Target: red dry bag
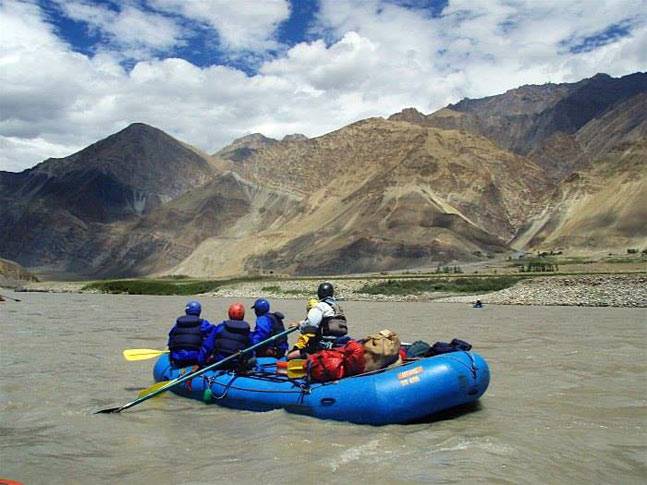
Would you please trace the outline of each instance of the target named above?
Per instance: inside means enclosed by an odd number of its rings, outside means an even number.
[[[362,344],[354,340],[352,340],[343,347],[339,349],[344,355],[344,361],[345,375],[350,376],[360,374],[364,372],[365,365],[364,352],[364,348]]]
[[[344,365],[344,353],[337,350],[323,350],[308,356],[307,363],[308,374],[311,381],[326,382],[340,379],[345,376]]]

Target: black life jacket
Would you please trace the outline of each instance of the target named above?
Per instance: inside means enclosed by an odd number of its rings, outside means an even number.
[[[234,354],[248,346],[249,342],[250,326],[246,321],[236,320],[228,320],[224,322],[224,327],[221,332],[217,335],[215,345],[214,354],[230,355]]]
[[[271,324],[271,330],[270,337],[286,331],[283,323],[284,315],[280,312],[273,312],[266,315],[270,318]],[[277,345],[283,341],[287,342],[287,336],[281,338],[274,341],[274,345]]]
[[[320,325],[321,337],[342,337],[348,334],[347,322],[343,311],[339,305],[332,299],[326,298],[323,302],[329,305],[334,310],[334,315],[329,317],[324,317]]]
[[[287,344],[288,340],[286,335],[265,346],[259,348],[255,351],[257,356],[267,356],[280,357],[283,355],[281,351],[281,344],[284,344],[284,349],[287,348]],[[283,323],[284,315],[280,312],[266,313],[271,323],[270,337],[286,331]]]
[[[203,338],[201,330],[200,330],[203,320],[197,316],[193,315],[185,315],[177,318],[175,326],[171,333],[169,341],[169,348],[171,351],[182,350],[199,350],[202,344]]]

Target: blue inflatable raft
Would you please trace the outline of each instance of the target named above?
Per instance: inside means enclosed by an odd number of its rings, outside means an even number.
[[[415,421],[448,409],[477,401],[487,388],[490,380],[489,368],[485,360],[475,352],[455,352],[408,362],[400,366],[324,383],[309,383],[304,379],[292,379],[276,374],[276,359],[258,358],[257,371],[244,375],[237,375],[229,371],[213,370],[177,385],[170,390],[179,395],[231,408],[255,411],[267,411],[282,408],[289,412],[317,417],[363,424],[380,425],[403,423]],[[154,368],[154,377],[156,381],[172,380],[190,372],[191,368],[179,369],[170,366],[168,353],[160,357]]]

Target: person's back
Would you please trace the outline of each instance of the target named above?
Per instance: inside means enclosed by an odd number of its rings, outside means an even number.
[[[244,320],[244,308],[242,304],[237,303],[230,306],[228,312],[229,319],[222,322],[213,329],[207,338],[205,344],[207,351],[207,356],[206,363],[210,364],[221,360],[237,353],[250,345],[250,325]],[[231,361],[225,368],[233,368],[237,367],[241,364],[240,360],[236,358]]]
[[[270,304],[265,298],[258,298],[252,306],[257,317],[254,331],[250,334],[250,344],[255,345],[273,336],[285,331],[283,321],[284,315],[279,312],[270,312]],[[288,348],[288,344],[287,337],[283,337],[265,346],[261,347],[256,350],[256,356],[261,357],[273,357],[280,358],[284,356]]]
[[[169,333],[168,346],[170,353],[170,360],[172,365],[176,367],[182,367],[194,365],[202,365],[203,361],[204,347],[205,340],[211,331],[212,326],[207,320],[200,318],[201,310],[200,302],[192,301],[185,306],[185,315],[178,317],[175,324]]]
[[[317,292],[319,300],[317,304],[309,310],[306,319],[299,324],[302,335],[313,335],[308,340],[307,348],[303,349],[307,353],[312,353],[315,349],[330,348],[334,346],[346,344],[349,339],[347,335],[348,331],[346,318],[343,311],[334,298],[334,290],[333,285],[327,282],[319,285]],[[293,358],[294,353],[290,352],[290,357]]]

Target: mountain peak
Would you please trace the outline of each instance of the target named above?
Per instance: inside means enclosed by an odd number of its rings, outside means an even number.
[[[294,133],[296,134],[291,134],[285,135],[281,141],[285,142],[294,141],[301,141],[308,140],[308,137],[304,135],[299,133]]]
[[[388,121],[404,121],[412,123],[422,123],[426,120],[426,116],[415,108],[410,107],[404,109],[400,112],[392,115],[388,117]]]
[[[131,138],[130,139],[142,141],[157,138],[179,143],[180,142],[162,130],[153,126],[140,122],[131,123],[131,124],[119,131],[94,144],[94,145],[106,142],[115,143],[121,143],[123,139]]]
[[[279,142],[276,140],[265,136],[260,133],[253,133],[236,139],[229,145],[223,148],[214,154],[214,156],[236,162],[241,162],[251,157],[259,150]]]
[[[277,140],[267,137],[260,133],[252,133],[236,139],[229,146],[235,145],[256,146],[261,146],[271,144],[276,142]]]

